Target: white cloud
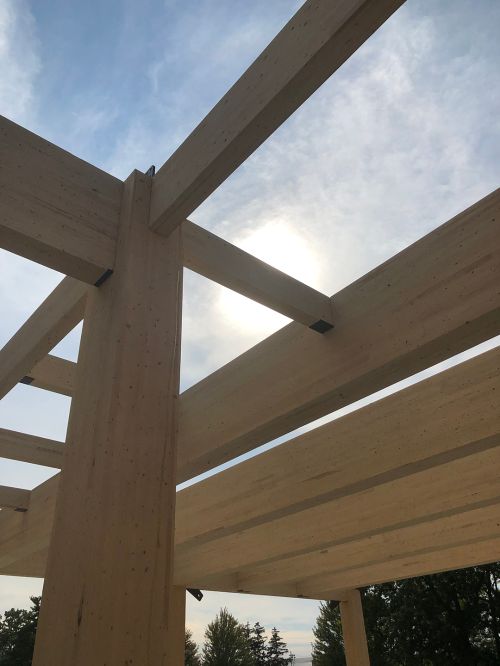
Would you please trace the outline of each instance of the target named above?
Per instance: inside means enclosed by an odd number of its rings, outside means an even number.
[[[33,17],[25,0],[0,0],[0,67],[2,74],[0,78],[0,113],[9,117],[19,123],[28,122],[34,115],[36,111],[35,82],[41,68],[41,63],[38,51],[38,40]]]

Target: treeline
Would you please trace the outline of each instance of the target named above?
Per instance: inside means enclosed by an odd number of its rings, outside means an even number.
[[[489,565],[380,585],[362,591],[364,612],[371,666],[498,666],[500,662],[500,564]],[[313,666],[345,666],[339,606],[333,601],[321,604],[320,614],[314,629]]]
[[[259,621],[252,626],[239,623],[226,609],[222,609],[213,621],[206,628],[204,645],[199,649],[193,639],[191,632],[186,631],[185,648],[185,665],[190,666],[286,666],[294,663],[294,657],[289,651],[276,628],[272,629],[269,638]],[[41,597],[30,597],[32,605],[29,610],[15,609],[7,610],[2,618],[0,614],[0,666],[31,666]]]

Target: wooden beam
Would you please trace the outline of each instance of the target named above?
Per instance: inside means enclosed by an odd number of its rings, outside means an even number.
[[[24,384],[54,392],[71,397],[74,390],[76,370],[76,363],[49,354],[38,362],[20,381]]]
[[[442,551],[461,546],[463,555],[472,544],[486,543],[498,538],[498,523],[500,519],[500,503],[496,502],[477,508],[445,516],[440,516],[418,524],[401,527],[292,557],[284,558],[259,567],[255,567],[238,575],[233,592],[239,588],[251,592],[260,592],[287,584],[296,586],[296,595],[320,598],[330,590],[332,585],[349,587],[354,584],[364,586],[363,582],[353,582],[360,572],[370,567],[386,566],[388,580],[405,577],[404,568],[399,568],[398,561],[411,557],[436,554]],[[448,564],[450,569],[464,566],[461,559],[456,559]]]
[[[2,162],[0,176],[0,247],[86,282],[93,284],[113,268],[120,202],[123,183],[119,180],[6,119],[0,116],[0,132],[2,147]]]
[[[333,3],[329,0],[307,0],[290,21],[163,166],[154,179],[150,220],[153,229],[167,234],[187,217],[320,86],[403,4],[403,0],[345,0]]]
[[[64,443],[56,441],[0,428],[0,457],[61,469]]]
[[[33,314],[0,351],[0,399],[7,394],[19,381],[23,379],[38,362],[81,321],[89,287],[73,278],[64,278]]]
[[[500,191],[499,189],[333,297],[335,328],[325,336],[319,336],[293,322],[182,394],[180,409],[180,430],[178,480],[188,479],[305,424],[448,358],[498,334],[500,329]]]
[[[333,327],[332,305],[329,297],[282,272],[186,219],[182,225],[184,266],[212,280],[319,332],[325,332]]]
[[[135,171],[125,184],[115,271],[110,279],[89,294],[80,349],[76,387],[72,405],[43,594],[43,603],[35,647],[34,666],[87,666],[91,664],[156,666],[169,663],[168,629],[173,560],[176,443],[179,382],[182,264],[180,230],[164,239],[150,232],[147,225],[151,179]]]
[[[340,601],[340,608],[342,627],[343,641],[347,666],[370,666],[370,663],[361,596],[359,590],[355,589],[348,592],[347,599]]]
[[[459,540],[484,538],[488,526],[497,525],[489,513],[482,523],[477,515],[472,521],[466,514],[477,501],[487,507],[498,504],[495,473],[500,442],[500,414],[496,397],[500,390],[500,349],[497,348],[346,416],[178,493],[176,525],[176,549],[180,562],[175,583],[231,591],[298,596],[297,584],[304,576],[304,571],[326,574],[350,562],[360,568],[365,561],[404,555],[408,542],[414,550],[421,544],[435,543],[442,549]],[[42,545],[27,532],[24,542],[27,549],[19,553],[10,541],[0,542],[0,573],[38,552]],[[8,517],[0,517],[0,535],[17,531],[4,522]],[[482,533],[470,532],[473,524],[481,525]],[[13,550],[17,553],[15,559],[1,560]],[[46,546],[50,537],[50,521],[46,525]],[[190,572],[183,571],[184,562],[191,561]],[[223,566],[212,568],[214,560]],[[259,495],[259,502],[249,500]]]
[[[500,395],[500,346],[374,403],[297,437],[275,448],[181,491],[177,503],[181,520],[177,520],[176,537],[179,543],[203,544],[324,503],[349,496],[467,454],[481,446],[470,444],[482,440],[485,447],[494,446],[496,440],[487,440],[500,434],[500,410],[495,396]]]
[[[7,486],[0,485],[0,509],[12,509],[23,512],[27,510],[29,506],[30,495],[30,491],[23,489]]]

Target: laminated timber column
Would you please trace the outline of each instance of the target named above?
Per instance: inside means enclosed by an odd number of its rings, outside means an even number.
[[[348,592],[346,599],[340,602],[340,607],[344,647],[347,666],[370,666],[369,656],[367,642],[361,596],[359,590],[354,589]]]
[[[152,179],[136,171],[125,181],[114,274],[99,288],[92,289],[88,298],[75,388],[46,575],[33,665],[39,666],[157,666],[170,664],[169,631],[175,502],[177,408],[179,385],[180,331],[182,280],[180,231],[163,238],[150,231],[147,225]]]
[[[185,628],[186,606],[186,591],[184,587],[173,586],[170,598],[170,615],[168,631],[168,639],[169,657],[168,666],[184,666],[185,660]]]

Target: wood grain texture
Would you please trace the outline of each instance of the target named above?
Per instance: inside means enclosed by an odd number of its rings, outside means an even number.
[[[370,663],[361,596],[359,590],[355,589],[349,591],[346,599],[340,602],[340,608],[344,648],[346,661],[346,666],[370,666]]]
[[[76,368],[76,363],[59,357],[54,356],[49,354],[38,362],[21,381],[25,384],[71,397],[74,391]]]
[[[69,277],[63,279],[53,291],[26,322],[14,335],[0,351],[0,398],[6,395],[19,381],[23,379],[36,364],[81,321],[85,305],[85,301],[90,288],[85,284]]]
[[[72,403],[64,461],[43,594],[44,599],[36,641],[34,662],[35,666],[86,666],[92,664],[156,666],[169,663],[168,628],[169,602],[172,573],[175,498],[176,414],[179,376],[182,275],[180,232],[161,239],[147,227],[151,180],[135,171],[125,185],[114,276],[89,295],[79,356],[76,388]]]
[[[0,457],[61,469],[62,464],[64,445],[62,442],[0,428]]]
[[[264,262],[186,219],[182,225],[184,266],[212,280],[286,316],[309,327],[320,321],[333,325],[332,305],[329,297]]]
[[[187,217],[332,74],[403,4],[403,0],[308,0],[234,85],[162,167],[154,179],[150,221],[154,229],[167,234]]]
[[[122,189],[124,185],[121,181],[76,157],[5,118],[0,117],[0,247],[93,285],[108,270],[113,268]]]
[[[326,335],[320,336],[296,323],[292,323],[183,393],[181,397],[178,478],[184,480],[210,469],[275,438],[467,349],[500,333],[500,191],[499,189],[340,292],[333,297],[335,328]]]

